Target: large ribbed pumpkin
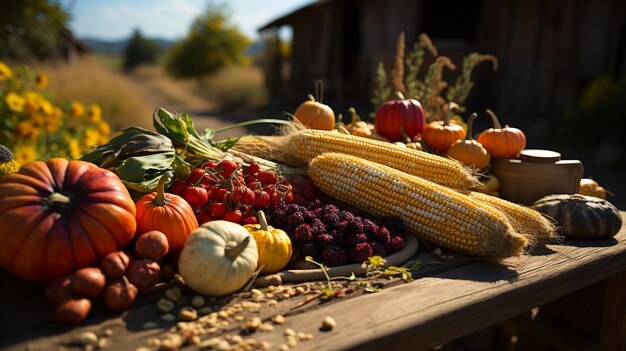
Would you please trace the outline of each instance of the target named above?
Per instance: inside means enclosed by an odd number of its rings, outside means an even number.
[[[0,178],[0,266],[16,276],[32,282],[45,282],[84,267],[96,265],[102,257],[121,248],[130,242],[136,230],[135,205],[127,190],[117,175],[88,162],[67,160],[62,158],[53,158],[45,162],[38,161],[24,165],[18,172]]]

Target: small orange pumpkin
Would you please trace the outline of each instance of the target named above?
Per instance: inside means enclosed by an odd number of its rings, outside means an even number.
[[[477,141],[482,144],[493,158],[517,158],[526,145],[526,136],[520,129],[514,128],[507,125],[503,128],[495,114],[489,108],[485,112],[491,117],[493,124],[493,128],[490,128],[484,131],[477,137]]]
[[[422,136],[422,140],[434,151],[443,154],[447,151],[454,142],[465,137],[466,133],[463,127],[455,122],[450,120],[452,110],[458,106],[453,103],[449,103],[448,111],[443,121],[436,121],[428,123],[424,129]]]
[[[159,180],[156,191],[145,195],[137,201],[136,205],[137,209],[136,217],[138,234],[141,235],[150,231],[155,230],[159,231],[165,234],[168,240],[169,248],[169,253],[176,253],[181,250],[188,235],[199,226],[197,219],[191,206],[181,197],[177,195],[169,193],[165,193],[165,184],[172,175],[171,172],[166,172]]]
[[[580,182],[579,194],[597,197],[602,199],[606,199],[607,193],[612,194],[603,187],[596,181],[590,178],[582,178]]]
[[[490,161],[490,155],[486,149],[484,148],[482,144],[473,139],[472,134],[472,126],[477,114],[473,113],[470,117],[468,123],[468,129],[465,138],[454,142],[450,147],[446,153],[446,155],[461,162],[466,165],[479,169],[486,167]]]
[[[319,103],[312,94],[308,95],[309,100],[301,103],[294,113],[294,117],[301,123],[310,128],[324,130],[332,130],[335,125],[335,115],[332,109],[327,105],[323,104],[323,86],[322,82],[318,80],[315,83],[316,96],[318,97]]]

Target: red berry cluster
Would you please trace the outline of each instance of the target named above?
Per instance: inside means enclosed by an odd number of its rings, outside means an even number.
[[[193,170],[188,180],[176,179],[168,191],[182,197],[191,205],[200,224],[215,220],[221,219],[240,224],[254,224],[259,223],[254,213],[259,210],[265,210],[280,204],[288,204],[293,200],[292,187],[285,178],[273,170],[260,170],[259,165],[253,162],[245,170],[232,160],[226,159],[218,163],[210,161]]]

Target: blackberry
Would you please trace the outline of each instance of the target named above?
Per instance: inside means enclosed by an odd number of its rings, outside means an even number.
[[[392,236],[389,245],[389,249],[390,253],[392,252],[396,252],[402,250],[405,246],[405,241],[404,237],[400,235]]]
[[[363,243],[367,242],[367,235],[364,233],[357,233],[355,234],[349,234],[345,237],[345,241],[348,246],[353,246],[359,243]]]
[[[322,220],[328,229],[334,229],[336,224],[340,222],[340,219],[337,213],[338,212],[329,212],[324,214]]]
[[[315,261],[319,260],[320,256],[320,252],[314,244],[313,242],[305,242],[307,243],[302,243],[300,246],[300,251],[302,255],[303,259],[307,256],[311,256]]]
[[[349,249],[349,255],[353,262],[357,263],[361,263],[369,259],[373,254],[373,248],[371,243],[364,242],[366,243],[358,243]]]
[[[307,242],[311,241],[313,237],[313,233],[311,227],[307,224],[302,224],[298,225],[295,229],[294,237],[295,241],[300,242]]]
[[[348,256],[343,248],[336,245],[329,245],[323,249],[321,253],[322,259],[323,264],[329,267],[339,266],[344,265],[348,263]]]
[[[322,221],[316,218],[311,222],[311,226],[313,233],[314,237],[316,235],[320,235],[328,231]]]
[[[348,221],[348,225],[347,230],[348,228],[348,233],[362,233],[364,230],[362,221],[361,217],[355,217],[352,221]]]
[[[363,223],[363,231],[369,236],[370,236],[374,237],[378,231],[379,230],[379,226],[371,220],[369,219],[364,219],[362,223]]]
[[[304,223],[304,220],[302,212],[294,212],[287,217],[287,224],[291,226],[295,227],[299,225]]]
[[[334,239],[331,235],[327,233],[322,234],[315,237],[315,242],[318,248],[323,248],[329,245],[334,243]]]
[[[391,237],[391,233],[387,227],[381,226],[375,234],[374,237],[376,241],[379,241],[386,245],[388,245],[390,242]]]

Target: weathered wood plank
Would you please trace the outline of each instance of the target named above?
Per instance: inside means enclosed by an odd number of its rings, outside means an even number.
[[[413,350],[426,349],[517,316],[535,307],[557,299],[607,279],[617,295],[607,298],[607,308],[615,308],[615,314],[605,314],[606,320],[620,323],[616,331],[622,330],[625,307],[619,298],[625,283],[610,278],[626,272],[626,230],[624,226],[614,239],[598,241],[573,241],[560,245],[551,245],[530,255],[515,259],[510,259],[501,264],[458,258],[440,265],[430,265],[421,271],[414,282],[387,287],[378,293],[337,299],[325,304],[313,302],[295,310],[290,310],[299,300],[288,301],[271,308],[263,309],[260,316],[266,318],[277,313],[289,315],[285,324],[268,333],[257,332],[253,337],[268,341],[275,347],[285,342],[283,333],[286,328],[315,335],[314,341],[298,344],[298,350],[335,350],[342,349],[375,350],[382,349]],[[159,321],[154,302],[159,296],[150,296],[125,314],[112,318],[110,314],[87,321],[84,326],[71,330],[54,326],[43,329],[26,331],[21,335],[12,335],[10,340],[0,340],[0,348],[11,350],[56,348],[61,341],[83,330],[92,330],[109,325],[119,331],[111,341],[115,349],[130,350],[145,345],[146,338],[164,331],[174,323],[159,323],[155,329],[143,330],[142,326],[145,321]],[[330,332],[319,332],[320,322],[326,315],[337,319],[338,327]],[[610,329],[602,329],[607,345],[619,345],[624,337],[616,338]],[[227,332],[237,331],[238,325],[233,325]],[[428,258],[428,254],[421,252],[420,257]],[[626,220],[626,211],[621,215]]]

